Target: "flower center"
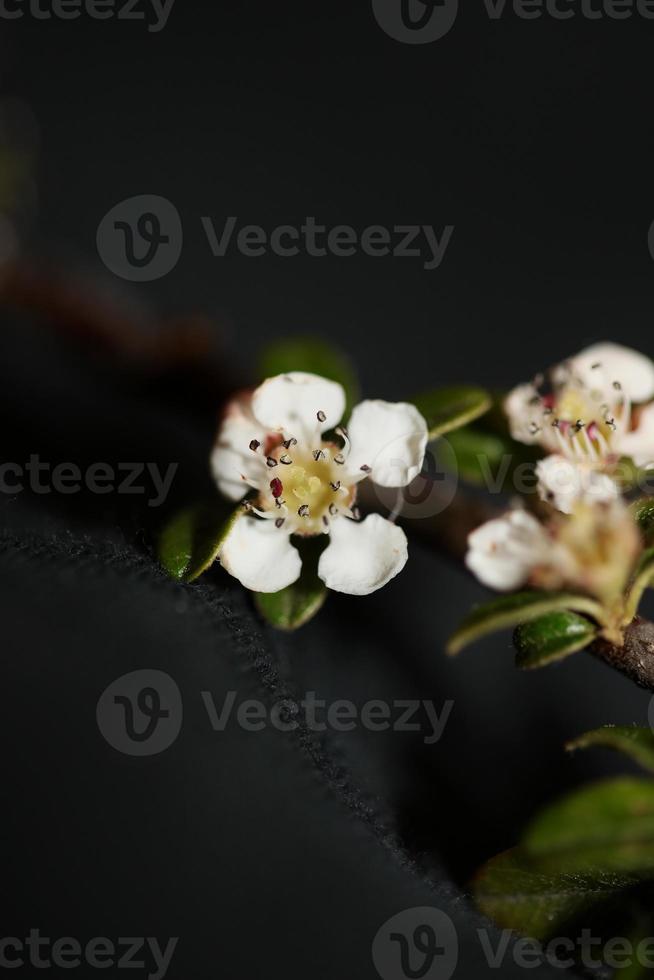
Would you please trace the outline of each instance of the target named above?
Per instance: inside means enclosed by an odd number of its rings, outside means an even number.
[[[356,483],[348,481],[344,470],[349,444],[344,430],[338,430],[345,440],[345,448],[317,437],[311,447],[299,439],[290,438],[282,442],[280,437],[270,437],[263,448],[257,442],[250,445],[251,450],[260,454],[266,466],[266,479],[261,481],[256,506],[247,505],[260,516],[275,520],[277,525],[288,533],[306,536],[328,533],[331,521],[340,515],[358,520],[357,508],[353,507],[356,496]]]

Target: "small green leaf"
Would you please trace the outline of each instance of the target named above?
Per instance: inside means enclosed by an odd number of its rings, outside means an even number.
[[[359,385],[356,373],[348,357],[340,350],[323,341],[310,338],[298,337],[278,341],[267,347],[262,354],[259,367],[261,379],[272,377],[294,371],[300,371],[315,374],[340,383],[346,391],[346,417],[350,412],[359,399]]]
[[[432,390],[422,394],[412,400],[427,422],[430,439],[435,439],[478,418],[490,409],[492,402],[491,396],[482,389],[470,386],[459,386]]]
[[[447,646],[448,655],[455,655],[466,646],[490,633],[517,626],[558,610],[573,610],[588,614],[596,619],[601,619],[603,615],[602,607],[596,602],[588,597],[576,595],[533,591],[506,595],[474,608],[451,637]]]
[[[585,921],[595,910],[618,900],[627,889],[637,883],[635,876],[610,874],[585,875],[561,873],[547,873],[538,869],[521,849],[514,849],[492,858],[479,872],[473,885],[476,899],[482,911],[502,928],[508,928],[542,941],[565,933],[566,925],[573,921]]]
[[[524,836],[522,846],[530,859],[535,860],[542,871],[571,874],[633,874],[645,880],[654,878],[654,781],[628,777],[587,785],[547,808],[536,817]]]
[[[597,634],[597,628],[587,619],[565,609],[555,611],[518,626],[514,634],[513,641],[517,651],[516,664],[520,669],[537,669],[562,659],[588,646]]]
[[[636,614],[645,589],[649,587],[654,580],[654,547],[646,550],[642,554],[634,575],[633,581],[628,593],[625,608],[624,625],[628,625],[633,619]]]
[[[566,748],[570,752],[596,746],[607,747],[623,753],[648,770],[654,773],[654,733],[648,728],[633,726],[605,726],[599,729],[588,732],[567,743]]]
[[[176,514],[161,532],[158,543],[158,556],[159,560],[168,573],[174,578],[181,581],[190,582],[200,576],[216,559],[226,537],[235,522],[244,512],[241,506],[230,512],[227,506],[220,500],[191,506]]]
[[[634,502],[631,506],[631,511],[647,545],[654,545],[654,498],[650,497],[646,497]]]
[[[537,447],[524,445],[513,440],[510,434],[507,418],[503,408],[503,393],[494,393],[490,410],[475,422],[449,434],[447,441],[455,457],[459,475],[470,483],[481,486],[495,493],[511,490],[526,493],[536,491],[535,464],[542,454]],[[443,461],[447,466],[447,457]]]
[[[302,555],[302,572],[298,581],[277,593],[257,593],[255,600],[259,612],[271,625],[279,629],[290,631],[297,629],[312,619],[322,607],[327,597],[328,590],[317,574],[318,559],[328,542],[323,536],[311,539],[294,539],[294,543]]]

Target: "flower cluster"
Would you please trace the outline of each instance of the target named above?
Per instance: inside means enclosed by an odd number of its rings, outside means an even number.
[[[505,406],[513,438],[522,443],[541,446],[548,455],[537,464],[540,496],[565,513],[570,513],[578,500],[606,502],[619,496],[619,489],[612,477],[621,459],[626,458],[642,469],[654,465],[654,365],[649,358],[620,345],[601,343],[589,348],[529,383],[519,385],[506,397]]]
[[[503,593],[526,587],[549,592],[571,589],[597,600],[605,636],[619,645],[634,611],[628,599],[628,586],[644,544],[616,477],[618,466],[625,457],[635,468],[654,467],[654,365],[648,358],[616,344],[597,344],[527,384],[519,385],[504,400],[512,437],[523,443],[540,446],[547,454],[537,463],[538,487],[542,505],[533,513],[519,506],[481,526],[469,536],[466,563],[482,583]]]
[[[428,439],[427,422],[412,404],[365,401],[354,408],[346,431],[340,424],[345,410],[345,394],[342,385],[309,373],[295,372],[270,378],[253,392],[244,393],[227,408],[211,458],[212,470],[220,491],[233,501],[244,500],[243,516],[236,520],[221,549],[220,560],[225,569],[251,591],[275,593],[298,581],[303,562],[291,539],[328,534],[331,540],[319,559],[318,576],[329,589],[353,595],[367,595],[382,587],[401,571],[407,560],[407,539],[402,529],[376,513],[362,520],[356,503],[359,484],[366,478],[383,487],[404,487],[421,472]]]

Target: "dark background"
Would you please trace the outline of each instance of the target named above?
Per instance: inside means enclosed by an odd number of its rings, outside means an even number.
[[[625,21],[489,19],[482,4],[466,4],[448,36],[424,47],[400,44],[381,31],[368,4],[177,3],[163,32],[152,35],[142,22],[88,21],[1,21],[2,92],[27,102],[39,126],[38,208],[24,235],[24,250],[135,315],[168,318],[195,311],[211,317],[219,369],[225,375],[253,373],[258,350],[275,337],[311,333],[340,344],[356,360],[366,397],[403,398],[426,386],[461,381],[505,387],[592,341],[609,338],[650,352],[654,268],[646,239],[654,214],[652,197],[651,72],[654,23],[636,16]],[[532,813],[555,794],[599,773],[625,768],[602,755],[567,759],[564,739],[601,723],[645,722],[649,698],[583,654],[541,675],[516,675],[508,636],[491,639],[452,664],[443,658],[444,639],[482,589],[418,543],[405,572],[383,592],[364,601],[335,596],[319,618],[293,637],[270,633],[257,619],[246,596],[216,568],[199,587],[185,588],[165,582],[151,556],[151,533],[162,518],[131,499],[24,495],[0,500],[6,532],[1,560],[3,629],[2,725],[7,754],[2,861],[9,909],[2,935],[97,936],[180,936],[168,977],[375,977],[369,950],[378,927],[401,909],[434,903],[457,919],[462,953],[457,978],[484,976],[475,914],[460,896],[476,866],[513,842]],[[113,357],[92,356],[45,327],[47,316],[5,311],[0,352],[0,398],[6,459],[25,461],[32,452],[57,461],[152,460],[181,463],[171,505],[189,500],[207,487],[206,462],[222,391],[217,384],[215,404],[176,378],[157,381]],[[277,733],[211,732],[198,692],[266,698],[315,690],[325,698],[422,698],[456,703],[442,742],[429,748],[416,736],[355,733],[318,742]],[[310,214],[326,225],[454,224],[454,234],[441,268],[425,272],[419,259],[211,256],[199,216],[263,225],[299,224]],[[182,736],[166,753],[144,760],[123,757],[103,741],[94,722],[97,699],[114,678],[140,668],[159,668],[175,677],[185,702]],[[106,270],[96,253],[97,224],[115,203],[138,194],[160,194],[176,204],[184,225],[183,257],[168,277],[141,286],[125,283]]]

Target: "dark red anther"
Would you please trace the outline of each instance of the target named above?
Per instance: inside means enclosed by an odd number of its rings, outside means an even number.
[[[270,487],[272,494],[275,499],[279,498],[283,492],[283,486],[282,481],[278,478],[274,478],[270,483]]]

